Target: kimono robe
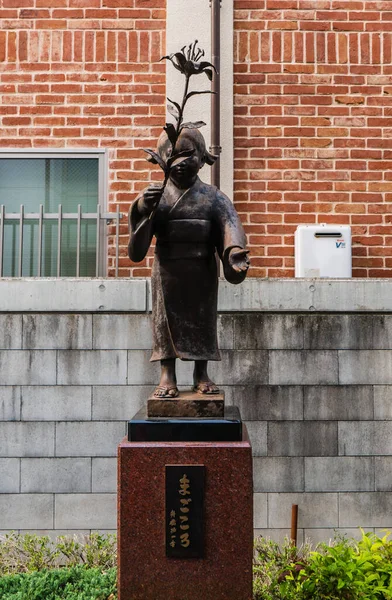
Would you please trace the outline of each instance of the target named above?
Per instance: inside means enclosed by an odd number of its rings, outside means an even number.
[[[215,187],[205,184],[198,177],[193,186],[181,196],[182,191],[174,187],[166,188],[154,216],[150,218],[141,215],[138,209],[138,199],[132,204],[129,217],[130,225],[129,257],[135,262],[143,260],[149,248],[153,235],[157,236],[152,277],[153,350],[151,361],[176,358],[184,360],[221,360],[217,342],[217,304],[218,282],[216,251],[222,261],[225,278],[230,282],[236,284],[244,280],[246,272],[237,273],[229,264],[228,257],[231,247],[245,248],[245,235],[236,210],[228,198]]]

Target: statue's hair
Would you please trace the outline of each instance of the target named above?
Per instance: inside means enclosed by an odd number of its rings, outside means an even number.
[[[179,139],[187,137],[186,138],[190,139],[200,156],[203,162],[207,163],[209,165],[213,165],[218,157],[213,155],[207,151],[205,141],[203,136],[198,129],[193,129],[185,128],[180,131]],[[158,139],[157,150],[161,157],[165,160],[168,158],[168,152],[171,148],[171,144],[165,131],[163,131]]]

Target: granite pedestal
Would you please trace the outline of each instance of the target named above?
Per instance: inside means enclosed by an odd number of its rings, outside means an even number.
[[[189,441],[177,441],[174,427],[173,441],[123,440],[118,449],[118,578],[119,600],[252,600],[253,513],[252,454],[246,428],[242,424],[236,441],[192,441],[192,426],[188,431]],[[172,486],[171,494],[185,494],[178,497],[179,502],[192,496],[194,504],[187,505],[197,514],[197,527],[201,536],[193,553],[186,552],[192,549],[192,523],[189,531],[179,532],[176,541],[181,557],[170,555],[170,532],[176,529],[168,529],[168,487]],[[203,485],[196,491],[189,466],[200,467],[192,471],[200,472]],[[171,485],[169,474],[178,471],[179,485]],[[180,543],[181,539],[187,547],[183,553]],[[217,419],[216,427],[222,427],[222,419]],[[209,436],[214,437],[212,423]],[[144,436],[149,437],[147,431],[144,424]],[[198,425],[194,419],[195,431]],[[176,471],[173,466],[182,467]],[[182,515],[175,519],[185,519]],[[137,433],[137,424],[133,429]],[[176,526],[180,529],[180,521]]]

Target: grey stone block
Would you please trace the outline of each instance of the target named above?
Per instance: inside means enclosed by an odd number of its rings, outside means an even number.
[[[338,384],[338,363],[337,352],[329,351],[285,351],[270,351],[270,368],[269,383],[273,385],[313,385],[311,384],[323,385]]]
[[[54,423],[39,423],[29,422],[25,423],[19,422],[0,422],[0,456],[5,457],[48,457],[54,455],[54,433],[55,435]]]
[[[369,457],[310,457],[305,459],[305,490],[308,492],[316,492],[329,491],[333,492],[360,491],[374,491],[374,463],[373,458]]]
[[[147,400],[154,389],[154,386],[133,386],[93,386],[93,401],[92,418],[95,420],[118,421],[125,421],[129,420],[146,404]]]
[[[9,530],[24,529],[53,529],[53,495],[49,494],[0,494],[0,528]]]
[[[366,420],[373,419],[373,390],[372,386],[306,386],[304,389],[304,416],[305,420]]]
[[[248,421],[267,420],[303,420],[303,390],[302,386],[249,386],[233,386],[230,391],[233,404],[239,407],[243,419]]]
[[[254,529],[254,537],[256,538],[261,536],[265,539],[270,539],[282,545],[284,543],[290,540],[291,530],[290,528],[282,529],[278,529],[269,528],[265,529]],[[297,546],[303,545],[304,541],[303,529],[297,529]]]
[[[235,317],[235,347],[239,349],[254,349],[258,350],[267,349],[303,349],[303,317],[300,315],[278,314],[249,313],[241,315]]]
[[[338,437],[337,422],[272,422],[268,424],[268,456],[333,456],[337,455],[338,445]]]
[[[127,365],[128,363],[128,385],[156,385],[159,381],[160,369],[159,362],[150,362],[151,352],[150,350],[130,350],[128,353]]]
[[[111,350],[118,349],[146,349],[151,350],[152,344],[152,340],[151,317],[146,314],[95,314],[93,317],[93,345],[94,349],[107,349]]]
[[[19,493],[20,489],[20,460],[17,458],[0,458],[0,493]]]
[[[64,422],[56,424],[56,457],[88,456],[115,456],[118,445],[125,435],[125,423],[119,422]]]
[[[373,349],[392,349],[392,315],[373,315]]]
[[[210,361],[209,366],[209,371],[212,378],[218,385],[246,385],[251,384],[256,385],[268,383],[268,352],[256,350],[223,350],[221,353],[223,361],[219,362]]]
[[[117,458],[92,458],[92,491],[95,493],[115,493],[117,489]]]
[[[55,528],[62,529],[116,529],[116,494],[59,494],[55,496]]]
[[[392,420],[392,386],[384,385],[376,385],[373,387],[374,395],[374,420]]]
[[[35,492],[48,493],[64,493],[87,492],[91,491],[91,458],[25,458],[21,460],[21,489],[22,493],[31,493]]]
[[[2,385],[51,385],[56,383],[56,352],[52,351],[4,350],[0,350],[0,365],[1,381]]]
[[[392,492],[392,456],[382,456],[378,457],[375,457],[375,491],[381,491]]]
[[[0,314],[0,349],[22,349],[22,315],[16,314]]]
[[[334,493],[270,493],[268,496],[268,527],[277,528],[287,528],[291,522],[291,511],[293,503],[298,505],[298,528],[333,528],[338,526],[338,494]]]
[[[24,386],[22,389],[22,406],[21,411],[22,419],[26,421],[54,421],[77,420],[91,420],[91,401],[92,391],[90,386]]]
[[[25,314],[23,317],[23,348],[28,349],[92,349],[92,315],[74,314]]]
[[[388,421],[382,422],[339,422],[338,432],[339,442],[339,455],[347,456],[364,455],[392,455],[392,422]]]
[[[250,422],[246,422],[245,424],[250,440],[252,448],[252,452],[253,456],[267,456],[267,424],[260,422],[252,421]]]
[[[340,527],[374,527],[389,528],[391,524],[392,504],[392,493],[386,492],[363,492],[361,493],[341,493],[339,496],[339,523]]]
[[[20,420],[21,398],[21,388],[18,386],[0,386],[0,421],[15,421]]]
[[[63,385],[107,385],[126,384],[127,372],[127,353],[123,350],[112,351],[98,350],[58,350],[58,384]]]
[[[351,351],[347,350],[338,351],[339,357],[339,383],[344,384],[388,384],[392,383],[392,351],[386,350]]]
[[[372,349],[373,338],[372,335],[372,315],[339,315],[317,314],[304,316],[304,348],[313,350],[330,349]]]
[[[268,510],[268,498],[267,494],[263,493],[255,493],[253,499],[254,497],[254,526],[257,530],[257,528],[267,528],[268,526],[267,520]]]
[[[304,467],[303,458],[275,457],[253,457],[254,492],[299,492],[304,491]]]
[[[234,349],[234,316],[222,314],[218,316],[217,326],[218,340],[218,347],[221,349]]]

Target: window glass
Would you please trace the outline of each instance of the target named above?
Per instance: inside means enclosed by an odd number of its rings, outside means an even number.
[[[24,213],[38,213],[41,203],[45,213],[58,213],[58,207],[61,203],[63,213],[77,213],[79,203],[83,213],[88,212],[95,213],[99,202],[98,176],[99,172],[99,158],[33,158],[0,158],[0,205],[4,205],[6,213],[20,213],[20,206],[24,205]],[[57,276],[58,220],[44,220],[43,229],[41,276]],[[23,228],[23,248],[22,277],[36,276],[38,272],[38,220],[26,219]],[[61,276],[76,276],[77,225],[76,220],[63,220],[61,246]],[[5,220],[4,241],[3,276],[13,277],[18,275],[19,251],[19,220]],[[96,252],[96,221],[82,220],[80,260],[80,276],[95,276]]]

